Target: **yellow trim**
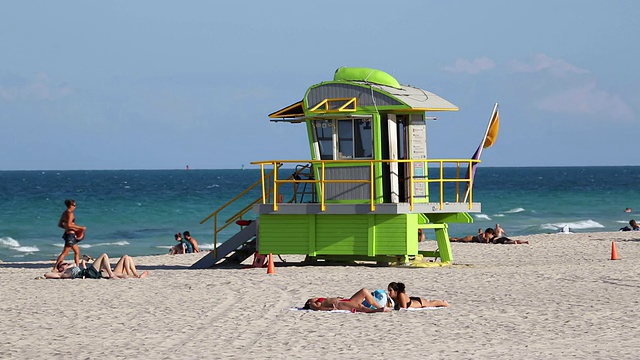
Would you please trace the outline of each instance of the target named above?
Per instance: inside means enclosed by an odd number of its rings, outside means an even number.
[[[304,112],[304,108],[303,101],[299,101],[282,109],[270,114],[269,113],[269,118],[275,118],[296,117],[300,117],[305,115]],[[301,112],[297,113],[286,113],[290,110],[296,108],[296,107],[300,107]]]
[[[353,98],[339,98],[325,99],[318,104],[316,106],[309,110],[309,112],[314,113],[328,113],[349,112],[353,112],[357,110],[357,100],[354,96]],[[331,105],[336,102],[344,102],[344,104],[337,109],[331,109]],[[322,110],[318,110],[322,107]]]
[[[402,159],[396,160],[368,160],[358,159],[357,161],[349,160],[273,160],[253,162],[250,164],[260,165],[262,188],[262,204],[269,204],[270,197],[266,184],[272,185],[273,201],[273,211],[278,211],[278,188],[286,183],[299,184],[306,183],[319,184],[320,188],[319,200],[321,207],[321,211],[326,211],[325,190],[326,184],[337,183],[361,183],[368,184],[370,188],[370,196],[371,212],[376,210],[374,163],[425,163],[425,169],[430,164],[437,164],[439,169],[439,177],[432,179],[414,179],[414,167],[410,165],[409,192],[409,198],[410,210],[413,211],[415,202],[414,187],[415,183],[424,183],[428,187],[432,182],[439,187],[439,210],[444,209],[444,203],[460,202],[460,184],[468,185],[469,189],[468,201],[463,202],[467,204],[468,209],[472,209],[473,199],[473,176],[471,170],[468,177],[460,177],[460,168],[465,166],[468,168],[481,161],[473,159],[431,159],[409,160]],[[325,176],[327,164],[334,165],[352,165],[356,163],[370,166],[369,179],[355,179],[327,180]],[[319,167],[320,179],[298,180],[292,177],[285,179],[278,179],[277,170],[286,163],[308,163],[310,167]],[[445,201],[445,183],[455,183],[455,201]],[[444,178],[444,172],[445,164],[454,164],[457,168],[455,178]],[[271,173],[265,174],[265,167],[274,167]],[[271,176],[273,176],[273,183],[271,184]]]
[[[459,111],[459,108],[413,108],[410,110],[415,111],[423,112],[430,111]]]

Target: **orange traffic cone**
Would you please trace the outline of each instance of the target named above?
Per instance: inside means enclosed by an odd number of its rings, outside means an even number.
[[[275,274],[275,266],[273,261],[273,257],[272,253],[269,253],[268,260],[268,265],[267,274]]]
[[[612,242],[611,259],[612,260],[620,260],[619,256],[618,255],[616,247],[615,242]]]

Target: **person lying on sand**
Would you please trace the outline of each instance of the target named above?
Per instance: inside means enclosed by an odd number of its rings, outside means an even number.
[[[139,278],[144,278],[148,276],[149,272],[145,271],[141,274],[139,274],[131,257],[127,255],[123,255],[117,263],[113,271],[110,266],[110,262],[107,254],[103,253],[90,265],[87,266],[85,259],[81,260],[80,266],[71,266],[71,264],[65,262],[58,265],[57,272],[44,273],[45,279],[64,279],[87,278],[98,279],[103,278],[103,271],[107,274],[106,278],[115,279],[120,279],[132,277]]]
[[[496,226],[495,231],[494,229],[495,234],[490,240],[491,243],[496,244],[529,244],[529,241],[513,240],[506,237],[506,233],[502,227],[501,228],[499,224],[496,224]]]
[[[398,310],[402,308],[414,308],[437,307],[447,307],[450,305],[444,300],[429,300],[425,298],[417,297],[412,297],[408,296],[405,292],[405,284],[398,282],[392,282],[388,285],[387,289],[389,296],[395,303],[394,309]]]
[[[466,242],[481,243],[504,244],[529,244],[529,241],[514,240],[506,237],[506,233],[503,228],[501,228],[499,224],[496,224],[496,229],[491,228],[487,228],[483,233],[480,228],[478,235],[474,236],[470,235],[460,238],[451,237],[450,240],[452,242]]]
[[[495,237],[495,231],[491,228],[487,228],[483,233],[480,228],[478,234],[474,236],[470,235],[461,238],[451,237],[450,240],[452,242],[464,242],[485,243],[489,243],[492,238]]]
[[[350,298],[334,297],[332,298],[316,297],[308,299],[302,309],[308,309],[318,311],[347,310],[354,312],[363,312],[367,313],[382,312],[388,311],[385,305],[387,304],[380,305],[378,304],[372,294],[366,288],[362,288],[352,296]],[[364,300],[375,307],[372,308],[363,304]]]

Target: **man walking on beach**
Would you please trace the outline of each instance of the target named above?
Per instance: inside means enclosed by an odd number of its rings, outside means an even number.
[[[63,228],[65,231],[62,237],[65,241],[64,249],[57,259],[52,271],[57,273],[58,269],[58,265],[64,261],[70,250],[74,250],[74,258],[76,266],[79,266],[80,262],[80,251],[77,243],[84,238],[86,227],[75,224],[74,211],[76,207],[76,201],[68,198],[65,203],[67,209],[62,213],[57,227]]]

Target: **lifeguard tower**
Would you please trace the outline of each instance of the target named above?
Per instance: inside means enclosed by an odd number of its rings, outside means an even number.
[[[310,160],[289,160],[281,159],[251,162],[260,167],[261,178],[253,185],[261,189],[261,197],[247,201],[246,207],[234,216],[221,222],[217,219],[221,208],[202,221],[214,220],[214,236],[215,250],[194,264],[192,268],[208,268],[219,264],[238,263],[255,254],[306,254],[308,261],[329,260],[370,261],[381,263],[417,264],[429,258],[431,264],[449,264],[453,259],[447,228],[449,223],[472,223],[471,213],[481,211],[481,204],[473,201],[473,179],[480,152],[468,159],[429,159],[427,152],[427,124],[433,112],[459,110],[456,106],[439,96],[426,90],[401,84],[391,75],[375,69],[342,67],[335,71],[334,79],[310,86],[301,100],[270,114],[271,121],[299,124],[305,128],[309,140]],[[435,231],[434,251],[419,251],[419,231]],[[237,223],[242,229],[218,246],[217,234],[223,229]],[[493,142],[489,128],[497,118],[497,103],[479,150],[486,144],[487,132]],[[250,222],[242,218],[251,210],[258,216]]]

